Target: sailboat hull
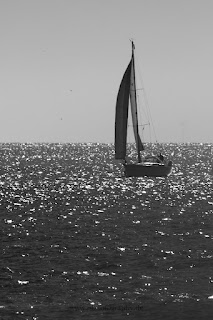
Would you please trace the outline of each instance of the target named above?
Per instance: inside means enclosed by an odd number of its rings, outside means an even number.
[[[135,164],[124,164],[125,172],[125,176],[128,177],[146,177],[144,176],[151,177],[165,177],[169,175],[171,173],[172,169],[172,164],[170,160],[168,164],[156,164],[158,163],[150,164],[141,163]]]

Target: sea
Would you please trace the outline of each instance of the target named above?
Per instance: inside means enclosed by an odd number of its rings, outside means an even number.
[[[1,143],[0,149],[0,320],[89,319],[139,319],[143,320],[209,319],[213,314],[213,144],[176,144],[172,143],[159,145],[147,144],[145,154],[160,146],[165,157],[173,162],[173,172],[166,178],[125,178],[122,164],[114,158],[114,144],[89,143],[48,143]],[[135,150],[130,146],[132,158]]]

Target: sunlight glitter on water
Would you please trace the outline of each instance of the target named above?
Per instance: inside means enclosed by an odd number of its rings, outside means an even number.
[[[113,303],[133,303],[149,305],[150,301],[178,302],[188,300],[211,300],[212,292],[211,270],[213,258],[212,245],[213,233],[211,229],[213,213],[212,190],[212,178],[209,173],[210,156],[206,145],[164,145],[165,153],[169,155],[173,152],[174,173],[167,179],[123,178],[122,173],[122,166],[114,160],[113,146],[96,144],[45,145],[41,144],[26,145],[3,145],[1,150],[5,157],[4,172],[1,178],[0,188],[2,213],[3,255],[4,265],[1,261],[5,294],[15,307],[26,304],[33,306],[49,301],[51,305],[68,305],[72,300],[74,304],[91,305],[101,305]],[[14,280],[14,294],[9,293],[7,284]],[[53,290],[57,291],[60,287],[60,295],[52,294]],[[43,296],[39,295],[42,288]],[[5,302],[4,307],[10,305]]]

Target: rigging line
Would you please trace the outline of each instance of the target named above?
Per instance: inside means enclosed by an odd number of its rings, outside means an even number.
[[[146,110],[143,110],[147,112],[147,116],[149,120],[150,118],[150,124],[151,124],[154,135],[156,142],[157,143],[158,143],[156,134],[154,125],[150,109],[147,96],[145,89],[143,80],[140,66],[138,62],[137,62],[138,60],[136,55],[135,59],[137,64],[137,71],[139,75],[142,86],[142,89],[139,90],[142,90],[144,94],[145,106]]]
[[[146,124],[137,125],[140,127],[142,127],[150,125],[150,123],[146,123]],[[132,127],[134,126],[130,124],[128,126]]]
[[[150,124],[149,117],[143,107],[142,108],[142,110],[141,109],[140,107],[139,110],[140,120],[141,124],[140,127],[144,127],[145,125],[149,126],[149,132],[150,138],[149,136],[149,141],[152,141],[151,136]],[[137,97],[138,101],[138,105],[141,106],[143,105],[142,104],[140,100],[140,96],[138,95]],[[143,123],[143,120],[141,119],[145,118],[148,123]],[[144,115],[142,115],[142,112],[143,110]]]
[[[153,121],[153,120],[150,109],[148,100],[145,89],[143,91],[143,97],[144,99],[145,111],[144,111],[147,115],[148,120],[149,118],[151,130],[150,131],[150,136],[153,131],[155,141],[157,142],[157,137],[154,124]]]

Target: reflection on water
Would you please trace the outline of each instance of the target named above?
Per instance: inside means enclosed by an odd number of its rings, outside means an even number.
[[[61,318],[62,312],[85,314],[89,317],[88,310],[96,311],[96,316],[107,313],[114,315],[137,313],[151,316],[155,306],[159,311],[159,306],[168,305],[169,310],[176,305],[207,303],[208,307],[212,305],[213,289],[212,265],[213,261],[213,239],[212,218],[213,209],[211,163],[211,144],[171,144],[163,145],[164,152],[174,163],[173,173],[167,178],[124,178],[121,164],[114,160],[113,146],[104,144],[2,144],[0,150],[1,177],[0,182],[1,223],[0,228],[2,241],[0,266],[1,272],[0,315],[21,316],[27,319],[43,319],[46,314],[56,319]]]

